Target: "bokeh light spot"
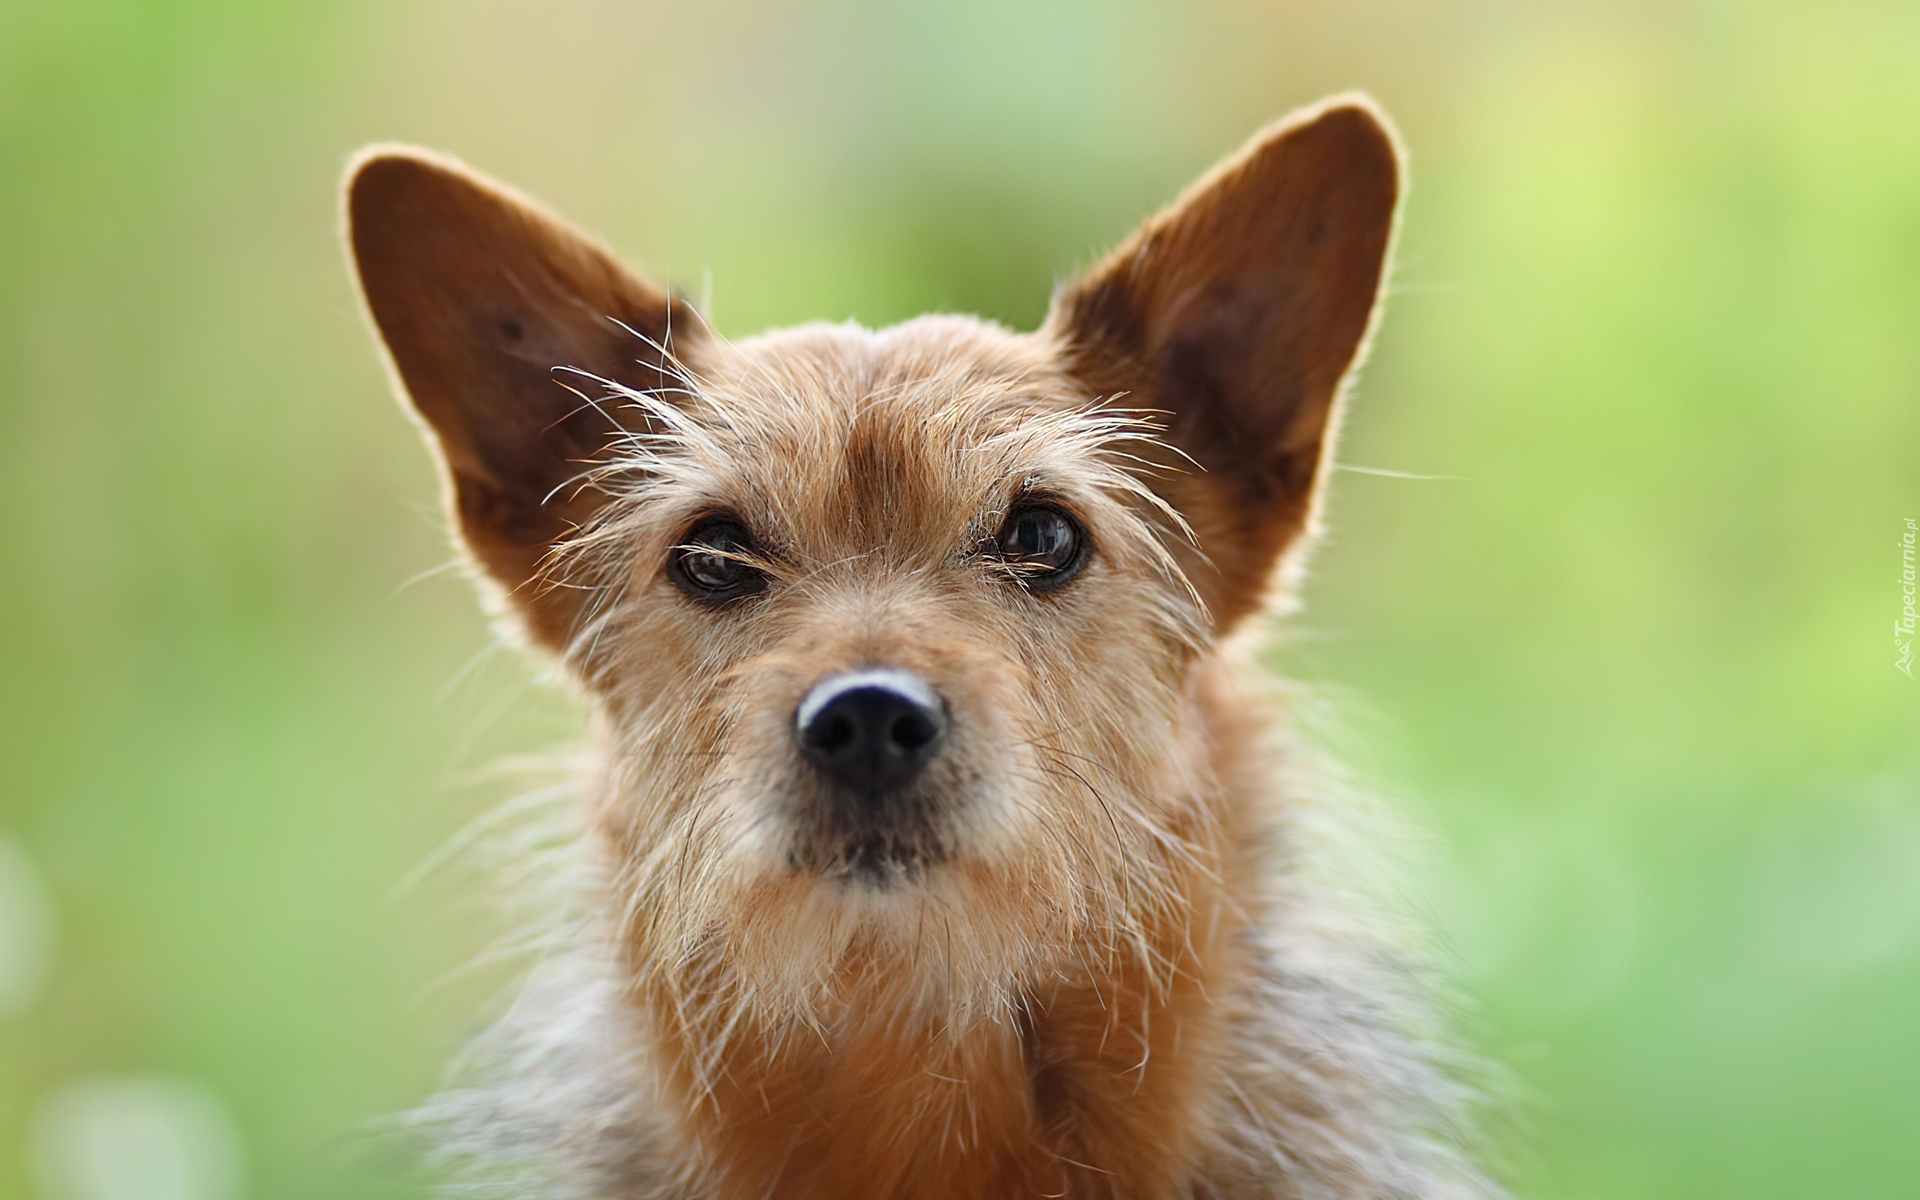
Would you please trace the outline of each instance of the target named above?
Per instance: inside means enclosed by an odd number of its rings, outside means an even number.
[[[68,1084],[47,1097],[37,1115],[32,1133],[33,1171],[43,1200],[240,1200],[244,1181],[244,1152],[238,1128],[222,1101],[204,1085],[181,1078],[155,1076],[90,1079]]]

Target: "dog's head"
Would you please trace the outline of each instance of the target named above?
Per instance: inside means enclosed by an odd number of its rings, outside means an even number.
[[[1268,596],[1278,569],[1311,526],[1341,389],[1375,312],[1398,192],[1395,142],[1371,105],[1343,98],[1291,118],[1254,139],[1060,295],[1039,332],[1020,334],[968,317],[928,317],[881,331],[815,325],[728,343],[681,301],[628,272],[603,248],[535,205],[447,160],[408,149],[373,149],[354,163],[347,185],[349,237],[367,303],[404,391],[434,437],[461,538],[528,636],[560,656],[598,710],[608,741],[597,825],[615,852],[624,934],[640,965],[690,971],[770,1012],[799,1010],[858,979],[902,980],[951,1010],[1066,956],[1126,950],[1165,912],[1214,827],[1208,734],[1191,715],[1195,664]]]

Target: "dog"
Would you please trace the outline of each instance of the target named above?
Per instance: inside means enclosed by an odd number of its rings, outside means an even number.
[[[691,307],[534,202],[436,153],[376,145],[353,160],[344,185],[346,236],[368,316],[438,460],[457,536],[503,621],[558,664],[593,714],[577,846],[565,869],[583,914],[476,1054],[477,1068],[426,1109],[468,1187],[513,1195],[607,1198],[1416,1198],[1497,1196],[1463,1145],[1464,1094],[1426,1038],[1385,940],[1338,914],[1302,863],[1309,794],[1278,704],[1251,665],[1262,614],[1288,602],[1315,532],[1344,390],[1377,322],[1403,179],[1397,134],[1367,98],[1342,95],[1263,130],[1057,295],[1042,327],[1022,334],[970,316],[930,315],[881,330],[815,323],[729,343]]]

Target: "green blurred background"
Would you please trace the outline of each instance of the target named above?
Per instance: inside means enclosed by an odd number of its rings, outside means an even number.
[[[1279,663],[1336,693],[1369,778],[1427,830],[1411,880],[1470,1008],[1465,1024],[1511,1076],[1517,1117],[1501,1136],[1509,1177],[1530,1198],[1920,1196],[1920,684],[1893,669],[1901,529],[1920,507],[1920,10],[1906,3],[1230,3],[718,4],[0,0],[0,950],[0,1200],[413,1196],[423,1181],[365,1128],[427,1090],[501,976],[459,969],[489,936],[480,887],[457,874],[396,895],[402,876],[509,786],[468,779],[500,756],[564,742],[580,719],[491,638],[457,574],[407,581],[448,559],[427,458],[388,393],[337,246],[334,186],[346,154],[370,139],[443,147],[545,199],[698,296],[730,335],[815,317],[885,323],[934,307],[1035,323],[1051,286],[1266,120],[1334,89],[1365,87],[1399,119],[1414,159],[1393,304],[1349,422],[1343,462],[1441,479],[1342,473],[1306,612]],[[174,1126],[242,1146],[246,1177],[168,1192],[60,1167],[70,1112],[174,1095]]]

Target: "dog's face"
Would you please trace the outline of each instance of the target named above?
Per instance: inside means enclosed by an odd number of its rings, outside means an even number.
[[[350,235],[367,300],[407,394],[437,439],[463,539],[532,638],[559,654],[592,698],[608,738],[597,822],[614,853],[624,936],[638,968],[695,972],[769,1015],[801,1013],[858,978],[904,987],[950,1011],[997,997],[1024,975],[1073,957],[1124,951],[1156,916],[1215,821],[1209,751],[1189,701],[1196,665],[1225,631],[1259,605],[1283,553],[1308,529],[1341,381],[1359,351],[1375,304],[1396,199],[1396,154],[1376,113],[1344,101],[1286,123],[1222,166],[1059,298],[1041,331],[1020,335],[968,317],[926,318],[882,331],[814,325],[730,344],[579,234],[518,197],[443,160],[404,150],[365,155],[349,180]]]

